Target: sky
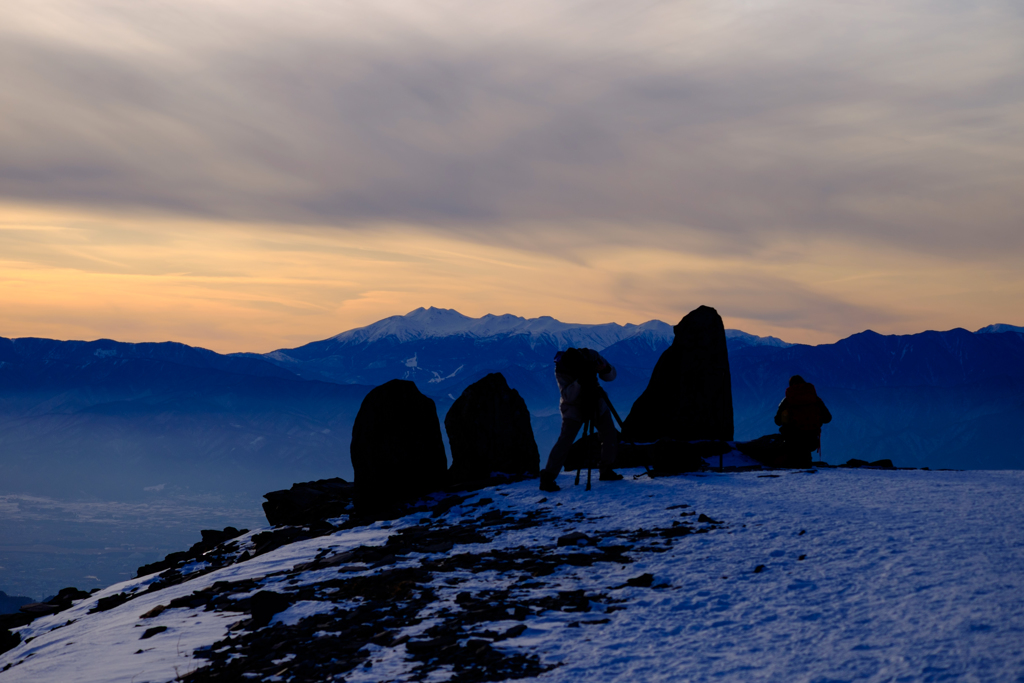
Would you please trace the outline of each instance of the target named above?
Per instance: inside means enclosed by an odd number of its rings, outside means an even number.
[[[700,304],[716,307],[729,327],[796,342],[827,343],[866,329],[893,334],[1024,321],[1024,6],[1017,0],[803,0],[572,1],[360,0],[0,0],[0,336],[183,342],[230,353],[292,347],[422,306],[453,308],[465,314],[550,315],[569,323],[675,321]]]

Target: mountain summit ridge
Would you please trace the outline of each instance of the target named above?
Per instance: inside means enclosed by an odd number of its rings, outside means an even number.
[[[389,316],[369,325],[347,330],[329,338],[291,349],[278,349],[265,356],[282,355],[314,345],[369,343],[389,338],[402,343],[416,340],[463,336],[474,339],[501,338],[520,335],[530,338],[533,345],[542,342],[552,342],[560,346],[589,346],[599,351],[625,340],[640,337],[671,343],[673,336],[673,325],[654,319],[639,324],[629,323],[566,323],[550,316],[531,318],[509,314],[486,314],[478,318],[465,315],[454,309],[431,307],[418,308],[406,314]],[[775,337],[762,337],[739,330],[728,329],[725,336],[746,345],[765,345],[783,347],[792,345]]]
[[[392,337],[401,342],[432,338],[440,338],[460,335],[477,339],[522,335],[536,339],[551,338],[564,343],[587,343],[604,348],[614,343],[648,332],[671,340],[672,326],[654,319],[641,324],[628,323],[624,325],[616,323],[586,324],[566,323],[549,316],[530,318],[508,314],[487,314],[478,318],[467,316],[454,309],[430,308],[418,308],[404,315],[393,315],[366,326],[345,331],[326,340],[344,343],[366,343]]]

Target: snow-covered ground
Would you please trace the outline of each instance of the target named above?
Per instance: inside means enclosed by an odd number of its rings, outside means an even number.
[[[525,624],[492,644],[495,651],[537,656],[543,681],[1024,681],[1024,471],[933,472],[929,471],[834,470],[720,473],[598,483],[590,493],[563,474],[561,493],[541,495],[531,481],[484,490],[425,524],[423,514],[301,541],[168,588],[144,594],[108,611],[86,614],[98,598],[148,586],[153,576],[111,587],[61,613],[35,621],[20,632],[29,641],[0,656],[0,682],[170,681],[208,664],[192,654],[221,640],[248,614],[173,607],[150,619],[139,618],[151,609],[219,582],[257,579],[258,588],[284,592],[403,567],[430,567],[459,553],[533,549],[554,554],[558,537],[580,530],[602,547],[621,545],[630,563],[602,561],[584,567],[561,563],[552,573],[530,579],[515,571],[456,569],[432,572],[429,587],[436,596],[403,635],[415,640],[462,602],[509,588],[510,595],[555,596],[559,591],[586,590],[589,611],[536,610],[523,617],[478,624],[495,632]],[[491,541],[390,557],[383,568],[359,563],[302,570],[294,566],[356,547],[377,545],[414,528],[474,526],[489,514],[519,520],[542,511],[541,523],[474,527],[489,532]],[[402,638],[391,644],[365,646],[365,663],[343,675],[349,681],[411,681],[415,665]],[[324,591],[277,614],[266,630],[349,609],[346,603],[326,600]],[[296,658],[283,647],[277,660],[282,673],[251,680],[289,680]],[[451,668],[431,669],[423,680],[447,680]],[[167,629],[143,640],[142,633],[158,625]],[[674,521],[694,532],[671,533]]]

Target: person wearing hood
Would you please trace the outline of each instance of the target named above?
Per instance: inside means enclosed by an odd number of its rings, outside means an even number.
[[[822,425],[831,421],[832,416],[822,399],[817,396],[814,385],[805,381],[801,376],[795,375],[790,379],[785,398],[779,405],[775,418],[775,423],[780,426],[780,432],[783,436],[787,449],[795,460],[794,465],[800,467],[810,466],[813,459],[812,454],[816,450],[820,451],[820,439]]]
[[[562,419],[560,436],[551,451],[546,465],[540,474],[540,489],[549,493],[561,490],[555,480],[562,468],[571,447],[582,425],[588,420],[592,420],[601,437],[602,443],[599,481],[618,481],[623,477],[612,469],[616,457],[618,436],[613,424],[609,407],[598,384],[598,377],[604,381],[613,381],[617,374],[615,368],[597,352],[588,348],[570,348],[557,354],[555,358],[555,376],[560,392],[559,407]]]

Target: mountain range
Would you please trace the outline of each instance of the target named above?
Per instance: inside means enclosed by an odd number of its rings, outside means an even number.
[[[554,352],[571,345],[596,348],[618,368],[619,378],[605,387],[623,418],[646,385],[657,359],[672,340],[672,326],[658,320],[636,325],[573,325],[547,317],[530,319],[509,315],[472,318],[449,309],[423,308],[319,341],[266,354],[221,354],[176,343],[132,344],[106,340],[88,342],[0,338],[0,448],[4,490],[123,495],[159,486],[261,492],[306,479],[352,475],[347,452],[352,421],[368,389],[394,378],[409,379],[435,400],[441,419],[464,388],[491,372],[501,371],[530,407],[538,445],[545,456],[558,433],[558,394],[552,377]],[[790,375],[799,373],[815,384],[836,418],[823,434],[823,458],[832,461],[891,458],[899,465],[968,468],[1024,468],[1024,328],[995,324],[972,333],[964,329],[889,336],[867,331],[832,344],[808,346],[728,329],[737,439],[751,439],[776,430],[772,418]]]

